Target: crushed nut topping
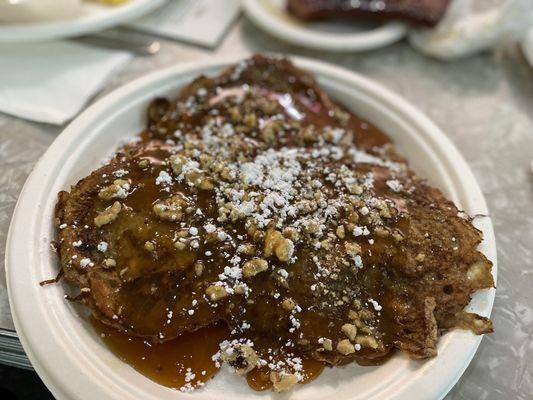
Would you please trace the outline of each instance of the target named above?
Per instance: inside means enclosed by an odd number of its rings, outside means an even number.
[[[279,392],[290,391],[296,383],[297,384],[299,380],[297,376],[293,374],[279,373],[274,371],[270,373],[270,379],[273,383],[274,389]]]
[[[348,355],[354,353],[355,351],[354,345],[348,339],[344,339],[340,341],[339,341],[336,348],[339,353],[343,355]]]
[[[101,199],[105,200],[109,200],[118,198],[123,199],[127,197],[129,193],[128,192],[130,189],[130,183],[126,180],[121,179],[117,179],[110,185],[104,188],[100,191],[98,195]]]
[[[160,218],[164,220],[175,222],[181,220],[185,212],[185,210],[188,204],[186,200],[183,196],[179,195],[174,195],[167,199],[156,203],[153,207],[154,213]]]
[[[347,324],[342,325],[341,330],[349,339],[349,340],[353,342],[355,340],[357,333],[357,328],[355,325],[347,323]]]
[[[250,278],[268,269],[268,264],[266,260],[256,258],[245,262],[242,269],[242,273],[244,277],[245,278]]]
[[[223,286],[211,285],[206,289],[206,293],[208,296],[210,300],[217,301],[222,299],[228,296],[228,292],[226,290]]]
[[[118,216],[118,215],[122,209],[122,204],[119,202],[117,200],[114,204],[98,214],[94,219],[94,224],[98,227],[108,224],[114,221]]]
[[[228,363],[239,375],[243,375],[249,372],[258,366],[260,361],[258,355],[253,349],[253,348],[246,344],[236,343],[222,343],[221,346],[220,359]]]

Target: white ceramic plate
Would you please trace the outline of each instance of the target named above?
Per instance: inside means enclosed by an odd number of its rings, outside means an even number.
[[[122,5],[110,6],[89,2],[84,2],[79,16],[71,19],[19,24],[9,24],[0,22],[0,43],[21,42],[37,42],[78,36],[92,33],[104,30],[127,22],[146,14],[163,4],[165,0],[130,0]]]
[[[285,9],[286,0],[243,0],[244,9],[248,17],[258,26],[270,34],[289,43],[315,49],[331,51],[361,51],[384,47],[402,39],[406,33],[406,27],[402,24],[393,22],[382,24],[370,23],[366,21],[348,21],[344,22],[336,21],[304,23],[293,17]]]
[[[54,236],[53,213],[57,193],[73,184],[99,166],[103,158],[112,154],[119,141],[130,138],[143,128],[146,105],[156,96],[175,96],[181,87],[200,74],[214,74],[234,60],[183,65],[156,72],[116,90],[92,106],[71,123],[49,148],[29,177],[20,196],[11,225],[7,243],[6,266],[9,297],[15,325],[24,348],[34,367],[57,399],[158,399],[226,399],[275,398],[275,393],[254,393],[241,378],[223,371],[192,397],[156,384],[135,371],[110,352],[83,317],[83,311],[63,299],[64,285],[39,286],[39,282],[56,275],[58,268],[56,257],[50,249],[49,242]],[[472,215],[488,213],[483,196],[467,164],[443,133],[422,113],[393,93],[361,76],[325,63],[294,57],[296,64],[313,73],[323,88],[339,101],[389,134],[419,173],[441,188],[463,209]],[[294,391],[290,399],[325,399],[329,398],[356,399],[437,399],[443,397],[459,378],[475,353],[482,338],[465,331],[454,331],[444,336],[439,343],[439,357],[422,363],[409,360],[399,353],[381,367],[361,367],[354,365],[326,370],[317,380]],[[496,247],[490,218],[475,219],[485,238],[480,248],[493,262],[496,275]],[[482,315],[489,315],[493,304],[494,290],[477,292],[471,303],[471,309]]]

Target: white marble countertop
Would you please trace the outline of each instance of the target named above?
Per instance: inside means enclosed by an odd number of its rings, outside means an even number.
[[[304,50],[283,44],[261,32],[247,21],[238,22],[218,48],[212,51],[166,41],[158,55],[151,57],[138,57],[114,79],[99,97],[119,86],[151,71],[179,63],[218,56],[245,55],[255,52],[278,52],[319,58],[361,73],[383,84],[415,104],[434,120],[451,138],[472,168],[487,199],[497,239],[499,272],[497,295],[492,317],[496,332],[484,338],[474,359],[461,379],[445,399],[533,399],[533,360],[533,307],[533,103],[533,72],[514,45],[503,47],[492,54],[485,54],[452,63],[443,63],[421,56],[403,43],[372,52],[353,54],[334,54]],[[19,193],[26,177],[37,160],[63,128],[30,122],[0,114],[0,266],[3,270],[3,255],[10,218]],[[13,328],[7,305],[4,274],[0,272],[0,328]]]

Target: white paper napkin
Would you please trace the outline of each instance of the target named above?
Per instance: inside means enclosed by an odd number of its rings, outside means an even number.
[[[69,41],[50,42],[50,43],[6,45],[0,46],[0,111],[9,114],[26,119],[60,125],[73,118],[96,92],[103,86],[110,76],[129,61],[132,56],[128,52],[110,50],[84,45]]]
[[[184,41],[197,45],[213,48],[217,46],[232,23],[238,16],[240,8],[240,0],[171,0],[164,6],[128,25],[131,28],[176,40]]]
[[[409,36],[410,43],[417,49],[426,54],[440,59],[451,60],[470,55],[494,47],[502,40],[522,37],[533,22],[533,0],[453,0],[443,20],[434,29],[420,30],[413,30]]]

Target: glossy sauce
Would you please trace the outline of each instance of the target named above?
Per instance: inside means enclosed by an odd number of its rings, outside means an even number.
[[[256,368],[247,374],[246,379],[249,386],[256,391],[262,391],[267,390],[273,387],[273,384],[270,379],[270,369],[266,366],[261,368]],[[302,364],[303,368],[302,373],[304,378],[299,384],[305,384],[310,382],[317,378],[321,374],[325,367],[324,363],[316,360],[310,357],[302,357]]]
[[[113,353],[140,373],[155,382],[168,387],[179,389],[186,384],[187,370],[196,376],[191,382],[192,386],[197,387],[205,383],[213,377],[219,370],[211,358],[219,349],[219,343],[230,337],[230,331],[224,323],[220,323],[207,327],[202,328],[192,333],[187,332],[174,339],[161,343],[152,343],[147,340],[137,337],[132,337],[102,323],[91,317],[91,323],[104,342]],[[248,384],[253,390],[260,391],[270,389],[273,385],[270,379],[270,369],[263,367],[254,370],[247,374],[246,379]],[[318,377],[324,369],[325,364],[310,357],[303,356],[302,361],[304,379],[300,383],[305,385]]]
[[[103,324],[91,317],[91,323],[106,345],[123,361],[148,378],[159,384],[169,387],[179,389],[186,384],[187,369],[196,376],[190,382],[192,386],[198,386],[198,382],[205,383],[217,373],[218,369],[211,358],[219,349],[219,343],[229,336],[229,330],[225,324],[218,324],[208,327],[202,328],[195,332],[181,334],[178,338],[161,343],[151,343],[145,339],[129,336]]]

